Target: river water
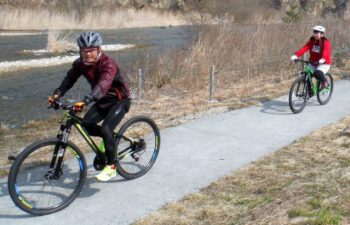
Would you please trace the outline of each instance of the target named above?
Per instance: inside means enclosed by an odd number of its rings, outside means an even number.
[[[52,110],[47,110],[47,96],[51,94],[54,89],[57,88],[70,66],[70,64],[62,64],[64,65],[41,68],[36,68],[13,72],[6,72],[0,73],[0,122],[12,128],[20,125],[30,120],[43,119],[48,117],[53,114]],[[140,28],[109,30],[103,30],[99,31],[103,38],[105,44],[133,44],[138,47],[117,52],[109,52],[107,53],[117,60],[124,70],[123,66],[143,55],[157,55],[167,51],[184,46],[186,42],[187,27],[168,27],[166,28]],[[6,36],[0,36],[0,62],[9,61],[25,60],[48,57],[48,55],[22,54],[22,50],[37,50],[45,48],[47,36],[45,33],[40,35]],[[80,78],[74,88],[67,95],[68,98],[78,99],[89,92],[89,86],[84,78]],[[71,35],[77,35],[80,31],[73,31]]]

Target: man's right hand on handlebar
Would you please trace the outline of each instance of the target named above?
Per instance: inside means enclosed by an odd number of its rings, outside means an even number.
[[[51,96],[48,97],[48,98],[49,107],[53,107],[56,109],[60,108],[55,103],[55,102],[57,99],[58,101],[61,96],[61,91],[58,89],[56,89]]]
[[[56,91],[55,89],[51,97],[56,100],[58,100],[61,96],[62,98],[62,93],[60,89],[56,89]]]
[[[49,106],[47,107],[51,108],[52,107],[57,110],[58,108],[59,110],[59,107],[56,103],[57,100],[59,100],[59,97],[54,95],[48,97],[48,102]]]

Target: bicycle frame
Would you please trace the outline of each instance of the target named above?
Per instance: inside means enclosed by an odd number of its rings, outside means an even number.
[[[311,85],[310,89],[311,87],[312,94],[316,95],[317,94],[319,90],[317,89],[319,89],[317,84],[315,84],[315,83],[312,78],[313,78],[313,70],[310,65],[307,64],[306,66],[305,64],[304,71],[301,72],[301,76],[305,76],[305,81],[307,81],[310,85],[311,83]]]
[[[59,132],[56,137],[61,140],[61,146],[62,152],[59,152],[59,149],[55,149],[54,151],[50,168],[52,168],[55,164],[55,160],[56,156],[59,153],[59,162],[58,160],[56,169],[60,168],[62,160],[65,150],[69,135],[71,131],[71,127],[74,126],[78,131],[94,152],[99,158],[105,158],[105,151],[98,146],[91,137],[84,127],[86,123],[83,119],[77,116],[71,111],[67,111],[64,116],[66,118],[66,122],[61,124]],[[130,143],[130,147],[127,148],[122,151],[117,153],[116,161],[124,158],[132,154],[138,152],[134,149],[137,149],[140,144],[136,141],[131,140],[131,139],[117,133],[114,133],[114,137],[122,139]],[[88,126],[92,127],[92,126],[96,129],[101,129],[101,127],[96,124],[89,124]],[[129,150],[131,149],[133,150],[130,154]]]
[[[83,119],[77,116],[70,112],[66,112],[64,116],[66,120],[65,124],[61,123],[59,134],[58,132],[57,138],[61,139],[62,144],[63,144],[67,143],[68,139],[68,137],[71,131],[71,127],[73,126],[77,129],[84,139],[95,153],[97,154],[95,155],[102,156],[104,153],[104,151],[100,149],[88,133],[84,127],[84,123]],[[97,129],[100,126],[96,125]]]

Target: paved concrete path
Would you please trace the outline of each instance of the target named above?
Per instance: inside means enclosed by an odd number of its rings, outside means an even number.
[[[130,181],[125,181],[119,177],[108,183],[95,183],[92,177],[96,173],[91,167],[91,157],[87,157],[90,166],[86,185],[79,197],[66,209],[57,213],[41,217],[33,217],[26,214],[15,207],[7,194],[6,182],[1,180],[0,207],[0,224],[50,225],[63,224],[82,224],[86,225],[101,224],[128,224],[143,216],[157,209],[167,202],[177,200],[189,193],[194,192],[233,170],[289,144],[293,141],[314,131],[328,124],[333,123],[350,114],[350,81],[346,80],[336,82],[334,95],[330,103],[325,106],[319,106],[315,100],[310,102],[304,111],[297,115],[291,114],[286,96],[260,105],[205,118],[173,128],[166,129],[161,132],[162,138],[161,152],[155,165],[150,172],[143,177]]]

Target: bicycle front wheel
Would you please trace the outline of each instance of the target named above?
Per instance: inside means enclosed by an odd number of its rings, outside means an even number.
[[[289,94],[289,105],[292,112],[296,114],[302,112],[304,109],[306,105],[308,97],[308,86],[304,79],[302,78],[297,78],[292,84]]]
[[[318,92],[317,97],[319,104],[323,105],[327,104],[330,100],[332,96],[334,85],[333,79],[331,75],[327,73],[326,75],[325,73],[325,78],[326,78],[328,82],[328,86],[322,90]],[[320,84],[321,86],[321,82],[317,82],[319,83],[319,90],[321,89]]]
[[[148,172],[155,162],[158,156],[160,148],[160,133],[158,128],[154,121],[149,118],[141,116],[139,116],[130,119],[122,126],[118,133],[118,136],[116,140],[117,151],[117,170],[119,174],[123,177],[127,179],[134,179],[139,177],[143,175]]]
[[[62,157],[62,143],[56,138],[52,138],[36,142],[25,149],[16,159],[10,170],[8,181],[9,194],[16,205],[25,212],[35,215],[46,215],[61,210],[69,205],[79,194],[84,184],[86,177],[86,162],[84,156],[77,146],[70,142],[68,142],[63,156],[63,160],[60,168],[56,167],[60,154]]]

